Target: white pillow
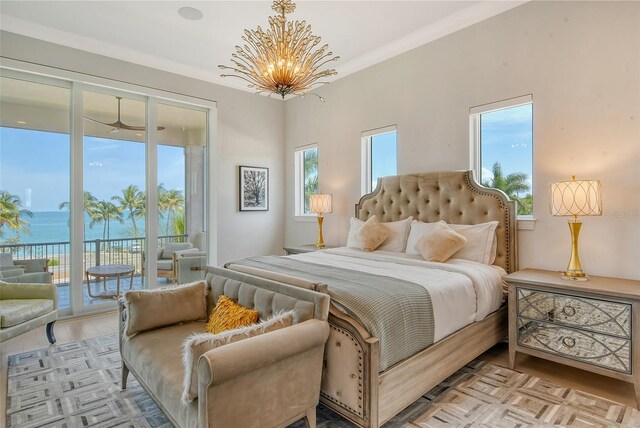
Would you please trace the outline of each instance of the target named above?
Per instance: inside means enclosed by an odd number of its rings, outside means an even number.
[[[458,233],[464,236],[467,240],[466,244],[450,258],[456,258],[469,260],[491,265],[495,260],[497,248],[497,241],[495,231],[499,221],[493,221],[491,222],[473,225],[469,225],[447,224]],[[419,254],[415,247],[418,241],[426,231],[431,231],[435,223],[428,223],[413,220],[407,241],[406,250],[406,254]],[[441,222],[446,224],[443,220]]]
[[[495,231],[498,225],[499,221],[491,221],[491,222],[473,225],[465,225],[449,224],[455,231],[467,238],[467,243],[457,252],[450,258],[464,259],[490,265],[495,261],[497,246],[497,241]]]
[[[380,250],[398,252],[404,252],[407,244],[407,237],[410,230],[413,217],[407,217],[409,218],[398,221],[380,223],[389,229],[390,235],[376,250]],[[363,226],[365,222],[353,217],[350,220],[350,228],[346,245],[347,247],[360,249],[361,245],[356,237],[357,231]]]

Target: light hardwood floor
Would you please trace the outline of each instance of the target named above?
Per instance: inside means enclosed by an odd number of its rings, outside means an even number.
[[[518,355],[516,370],[543,378],[561,386],[568,386],[606,398],[635,408],[635,398],[632,384],[525,355]],[[56,322],[55,333],[59,344],[105,335],[118,331],[117,312],[110,312],[104,314]],[[0,411],[0,415],[6,415],[7,370],[8,366],[8,356],[50,346],[46,338],[44,327],[35,330],[0,344]],[[508,347],[506,343],[500,343],[482,355],[481,360],[493,363],[508,368]],[[4,426],[5,418],[1,417],[0,426]]]

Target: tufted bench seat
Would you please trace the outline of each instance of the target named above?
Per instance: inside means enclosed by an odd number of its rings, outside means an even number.
[[[206,276],[208,287],[207,303],[209,314],[223,293],[243,306],[257,310],[263,319],[282,311],[294,310],[294,325],[215,348],[199,357],[197,370],[198,382],[198,398],[188,405],[181,404],[182,384],[185,369],[181,356],[183,342],[190,334],[204,332],[205,322],[186,322],[141,333],[120,342],[123,365],[123,389],[130,370],[175,426],[180,427],[282,427],[305,417],[309,426],[315,427],[315,408],[319,400],[319,396],[324,348],[329,332],[328,322],[329,296],[317,292],[210,266]],[[123,335],[126,310],[121,302],[121,339]]]

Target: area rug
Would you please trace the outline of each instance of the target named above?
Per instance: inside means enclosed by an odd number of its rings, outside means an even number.
[[[16,428],[49,427],[71,428],[76,427],[167,427],[171,427],[170,423],[133,377],[130,375],[127,391],[120,391],[120,360],[117,335],[105,336],[9,356],[7,404],[7,426]],[[467,365],[418,400],[386,424],[384,428],[401,427],[476,426],[493,427],[543,426],[579,426],[640,427],[640,412],[620,404],[576,390],[555,385],[540,378],[476,360]],[[355,426],[324,407],[318,406],[318,428],[350,428]],[[305,425],[299,421],[291,428],[300,428]]]

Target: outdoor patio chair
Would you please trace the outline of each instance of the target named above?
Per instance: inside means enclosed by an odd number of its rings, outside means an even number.
[[[49,259],[44,258],[40,259],[29,259],[13,260],[13,255],[10,253],[0,252],[0,271],[4,268],[16,268],[23,267],[25,273],[43,272],[47,272],[48,270]]]
[[[193,251],[191,252],[183,251],[181,252],[177,252],[176,259],[176,281],[180,284],[185,284],[205,279],[207,268],[207,262],[206,253],[201,251]]]
[[[18,267],[0,267],[0,281],[12,283],[39,283],[50,284],[52,281],[52,273],[48,272],[34,272],[26,273],[22,266]]]
[[[167,278],[173,283],[177,283],[177,259],[180,255],[188,253],[198,253],[201,251],[189,242],[172,242],[163,247],[158,248],[156,256],[157,258],[157,276],[160,278]],[[143,252],[142,262],[143,270],[145,263],[145,255]]]

